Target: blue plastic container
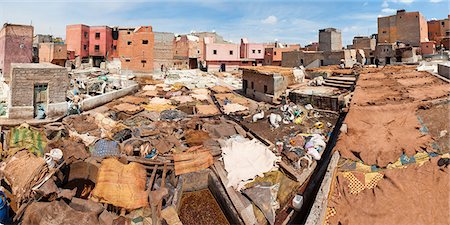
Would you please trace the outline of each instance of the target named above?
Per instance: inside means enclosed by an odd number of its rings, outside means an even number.
[[[9,213],[9,205],[7,201],[7,198],[4,192],[0,191],[0,223],[3,224],[7,224],[10,222]]]

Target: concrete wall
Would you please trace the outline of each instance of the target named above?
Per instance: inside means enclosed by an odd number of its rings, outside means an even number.
[[[344,50],[327,52],[317,51],[299,51],[287,52],[283,53],[283,60],[281,65],[284,67],[297,67],[302,65],[308,68],[316,67],[317,66],[338,65],[342,62],[340,61],[344,59],[345,67],[350,68],[356,63],[356,50],[352,49],[350,50]],[[311,66],[312,63],[315,66]],[[315,63],[320,62],[317,64]]]
[[[450,79],[450,64],[438,64],[438,74],[442,76],[448,78],[446,79]]]
[[[421,51],[422,55],[430,55],[435,53],[435,46],[434,42],[430,41],[428,42],[422,42],[421,45]]]
[[[67,111],[66,92],[69,84],[69,80],[67,70],[63,67],[58,66],[48,63],[43,63],[35,64],[28,63],[24,64],[11,64],[11,73],[10,94],[8,104],[8,115],[10,119],[21,118],[34,118],[34,84],[48,84],[47,95],[47,105],[46,114],[50,117],[63,115]]]
[[[325,28],[327,29],[323,29],[319,30],[319,51],[334,51],[341,50],[342,48],[342,42],[341,31],[334,28]]]
[[[165,68],[169,68],[173,67],[174,49],[174,38],[175,38],[173,33],[165,32],[154,32],[154,50],[153,54],[154,58],[154,71],[161,71],[161,66],[162,64]]]
[[[33,27],[31,26],[24,25],[4,24],[4,25],[0,32],[0,69],[6,82],[10,82],[10,67],[11,63],[31,63],[32,61],[33,49],[32,51],[33,33]]]
[[[430,41],[436,41],[436,44],[439,45],[441,44],[443,40],[442,40],[446,35],[446,31],[450,31],[450,15],[448,15],[448,18],[440,20],[432,20],[427,22],[428,30],[428,37]],[[448,42],[447,45],[448,47]]]
[[[61,66],[65,67],[65,61],[67,58],[67,47],[65,44],[55,43],[40,43],[39,46],[39,62],[47,62],[55,64]]]
[[[85,99],[81,102],[81,107],[83,111],[89,110],[105,104],[112,101],[113,100],[127,95],[138,90],[139,86],[136,82],[127,80],[123,80],[124,84],[124,88],[106,93],[101,95],[95,96]]]
[[[249,70],[243,69],[243,83],[247,83],[247,88],[242,90],[245,95],[258,101],[272,102],[280,97],[284,92],[287,88],[288,84],[288,79],[277,73],[269,74],[262,74],[257,72],[253,70]]]
[[[239,61],[240,59],[240,51],[239,47],[241,47],[237,44],[233,44],[211,43],[207,43],[205,47],[205,60],[208,61]]]
[[[368,37],[356,36],[358,37],[354,37],[353,42],[352,48],[355,49],[366,49],[375,50],[376,44],[376,39],[375,39]]]

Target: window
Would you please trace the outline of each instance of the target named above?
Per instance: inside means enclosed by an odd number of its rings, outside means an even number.
[[[301,65],[305,64],[304,63],[304,60],[302,58],[301,60]]]
[[[95,51],[98,52],[99,50],[99,45],[95,45]]]
[[[130,31],[128,31],[127,34],[130,34]]]
[[[259,55],[261,52],[261,50],[258,50]]]
[[[274,51],[274,55],[277,55],[277,53],[278,52]]]
[[[124,60],[127,62],[128,62],[132,61],[129,59]]]
[[[384,34],[385,34],[388,32],[386,31],[381,32]]]
[[[144,66],[145,68],[146,60],[141,60],[142,66],[143,68]]]
[[[84,32],[84,37],[87,38],[88,38],[88,32]]]
[[[256,50],[252,50],[252,53],[256,53]]]
[[[97,32],[95,34],[95,39],[99,39],[100,38],[100,34],[101,33]]]
[[[445,24],[443,20],[441,23],[442,26],[445,26]]]
[[[268,89],[267,85],[264,85],[264,93],[267,93]]]
[[[115,44],[113,47],[114,50],[117,50],[117,46]]]
[[[217,55],[217,50],[213,50],[213,54],[216,55]]]
[[[233,51],[231,49],[229,52],[230,55],[233,55]]]
[[[83,50],[87,50],[87,45],[83,45]]]
[[[131,45],[132,43],[133,42],[129,41],[128,40],[127,45]]]
[[[197,50],[198,55],[200,52],[200,50]]]
[[[251,82],[251,89],[254,89],[254,82]]]
[[[142,40],[142,44],[145,45],[147,45],[148,44],[148,40]]]

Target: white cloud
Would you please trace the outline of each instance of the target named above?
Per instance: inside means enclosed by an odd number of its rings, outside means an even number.
[[[413,0],[391,0],[392,2],[397,3],[411,4],[411,3],[415,1]]]
[[[389,6],[389,5],[387,1],[384,1],[381,6],[384,8],[390,7]]]
[[[260,21],[264,24],[268,24],[273,25],[277,23],[278,21],[277,17],[272,15],[270,16],[269,16],[265,19],[264,19]]]
[[[390,8],[389,8],[385,8],[381,10],[383,13],[391,14],[396,12],[398,10]]]
[[[442,2],[442,0],[428,0],[432,3],[437,3]]]
[[[364,2],[363,5],[363,6],[367,6],[369,3],[368,2]]]

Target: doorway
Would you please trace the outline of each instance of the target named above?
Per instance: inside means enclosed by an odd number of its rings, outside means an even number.
[[[198,67],[198,63],[197,58],[189,58],[189,69],[197,69]]]
[[[247,80],[243,80],[243,90],[244,94],[247,94],[248,82]]]
[[[34,106],[33,104],[34,110],[34,117],[39,119],[43,119],[46,117],[46,113],[48,100],[48,84],[35,84],[34,87]]]
[[[223,62],[220,67],[220,72],[225,72],[226,70],[226,66]]]
[[[386,58],[385,64],[388,65],[389,65],[391,61],[391,57],[386,57],[385,60]]]

